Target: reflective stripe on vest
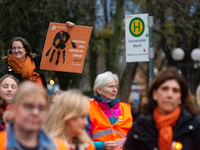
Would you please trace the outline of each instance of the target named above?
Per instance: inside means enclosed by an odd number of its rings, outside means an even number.
[[[111,128],[109,129],[104,130],[97,132],[93,133],[92,138],[93,139],[99,138],[103,136],[110,135],[108,134],[113,134],[114,132],[114,134],[118,133],[121,134],[122,137],[127,138],[125,137],[127,136],[122,133]],[[113,133],[112,131],[113,129]]]
[[[125,138],[129,129],[131,128],[132,124],[132,120],[131,109],[130,105],[126,104],[127,103],[120,102],[121,115],[122,119],[119,119],[116,123],[112,125],[107,117],[104,113],[102,109],[99,107],[98,103],[95,99],[92,101],[90,101],[90,105],[89,112],[90,117],[93,128],[92,129],[92,140],[95,141],[113,141],[120,138]]]

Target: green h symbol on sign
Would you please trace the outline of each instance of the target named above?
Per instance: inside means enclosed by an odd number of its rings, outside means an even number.
[[[137,37],[139,37],[144,33],[145,27],[144,21],[140,18],[138,17],[133,18],[130,22],[129,26],[129,30],[132,36]]]

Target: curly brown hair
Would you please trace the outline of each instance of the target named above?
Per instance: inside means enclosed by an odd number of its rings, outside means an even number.
[[[21,37],[14,37],[10,42],[8,51],[7,52],[7,56],[3,56],[2,58],[3,60],[7,60],[7,59],[10,53],[11,54],[12,54],[11,47],[12,49],[12,45],[14,41],[20,41],[25,49],[25,51],[28,53],[25,55],[31,56],[29,57],[33,58],[37,55],[36,54],[31,52],[31,46],[30,45],[27,41],[27,40]]]
[[[195,99],[190,92],[188,86],[187,82],[183,76],[176,67],[170,67],[160,72],[153,80],[150,87],[147,91],[146,96],[147,96],[147,100],[146,103],[142,104],[141,107],[142,112],[145,114],[153,113],[153,110],[157,107],[157,103],[153,98],[153,91],[158,89],[160,85],[164,83],[165,81],[170,80],[172,79],[177,81],[181,88],[181,107],[184,108],[193,115],[195,115],[195,116],[199,114],[199,110],[195,101]]]

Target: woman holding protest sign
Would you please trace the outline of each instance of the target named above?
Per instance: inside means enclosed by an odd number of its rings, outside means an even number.
[[[44,86],[45,88],[47,85],[45,75],[43,70],[40,69],[41,55],[37,55],[31,52],[31,48],[29,42],[28,44],[27,40],[21,37],[16,37],[11,40],[8,51],[7,52],[7,56],[4,56],[3,59],[6,60],[7,60],[8,64],[3,67],[0,72],[0,77],[1,77],[6,74],[9,74],[14,76],[15,77],[21,82],[25,80],[30,80],[40,84]],[[67,20],[66,25],[69,27],[73,26],[74,24],[68,21]]]

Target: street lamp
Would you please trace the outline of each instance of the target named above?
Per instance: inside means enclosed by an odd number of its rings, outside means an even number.
[[[183,49],[179,48],[174,48],[172,51],[172,56],[173,60],[178,61],[180,61],[184,59],[185,53]],[[193,49],[191,53],[191,57],[194,62],[200,61],[200,49],[198,48],[194,48],[196,49]]]
[[[194,69],[196,69],[200,67],[200,49],[198,48],[193,49],[190,55],[191,55],[191,60],[194,62],[189,61],[189,60],[185,63],[180,63],[184,58],[185,57],[185,53],[183,49],[179,48],[174,48],[172,51],[171,55],[172,55],[173,60],[178,61],[178,62],[179,67],[185,67],[186,69],[186,73],[187,79],[189,83],[191,89],[194,93],[194,89],[195,87],[193,85],[194,83],[192,82],[193,76],[192,78],[190,77],[192,73],[190,71]],[[192,86],[193,88],[191,88]]]
[[[182,50],[184,49],[178,48],[174,48],[172,51],[172,56],[173,60],[178,61],[184,60],[183,59],[185,55],[184,51]]]
[[[178,62],[177,65],[179,67],[183,67],[183,65],[179,62],[182,61],[184,59],[185,55],[185,53],[183,49],[179,48],[174,48],[172,51],[171,55],[172,55],[173,60],[177,61]],[[182,74],[182,70],[180,68],[180,70]],[[188,70],[187,72],[187,78],[188,76]],[[187,68],[187,65],[186,66]]]
[[[191,53],[191,57],[193,60],[194,61],[200,61],[200,49],[199,48],[195,48]]]
[[[195,48],[191,53],[191,57],[192,59],[195,63],[194,64],[194,68],[197,69],[200,65],[200,49],[199,48]]]

